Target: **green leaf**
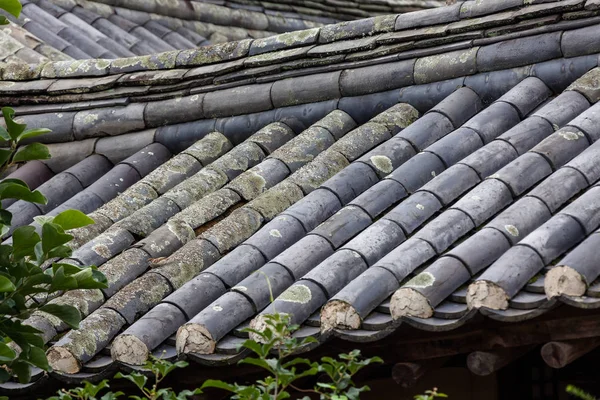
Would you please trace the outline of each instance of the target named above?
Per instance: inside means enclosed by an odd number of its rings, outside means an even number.
[[[64,266],[59,266],[55,271],[53,268],[53,279],[48,292],[52,293],[56,291],[65,290],[71,290],[77,288],[77,281],[72,275],[74,274],[68,273]]]
[[[71,256],[72,254],[72,250],[69,246],[65,245],[61,245],[51,250],[48,254],[48,258],[67,258]]]
[[[80,312],[74,307],[68,305],[48,304],[41,307],[40,310],[49,314],[56,316],[64,322],[70,327],[74,329],[78,329],[81,318]]]
[[[16,288],[12,281],[8,278],[2,275],[0,275],[0,293],[13,292],[17,289]]]
[[[273,370],[267,361],[261,359],[253,358],[245,358],[238,363],[241,364],[247,364],[257,366],[262,368],[268,371],[273,371]]]
[[[12,236],[13,242],[13,255],[16,259],[20,259],[27,256],[35,257],[35,245],[41,240],[39,236],[35,231],[35,227],[31,226],[24,226],[18,228],[14,231]]]
[[[29,382],[31,378],[31,368],[29,364],[23,361],[16,361],[12,363],[11,368],[12,372],[17,376],[20,383],[24,384]]]
[[[34,137],[42,135],[51,132],[51,130],[49,129],[43,128],[39,128],[37,129],[32,129],[26,130],[19,136],[18,141],[24,140],[25,139]]]
[[[73,237],[60,231],[63,228],[53,223],[47,223],[42,226],[42,249],[44,253],[48,253],[52,250],[67,243],[72,240]]]
[[[139,389],[143,389],[145,386],[147,382],[147,377],[138,373],[133,373],[128,375],[124,375],[120,373],[115,374],[115,378],[120,378],[128,380],[136,385]]]
[[[42,204],[46,204],[47,200],[39,191],[31,191],[23,182],[13,179],[7,180],[0,182],[0,200],[9,198],[13,199],[22,200],[34,203]]]
[[[7,130],[2,126],[0,126],[0,142],[4,142],[9,141],[11,140],[10,136]],[[8,24],[8,21],[5,17],[0,15],[0,21],[4,18],[7,22]]]
[[[40,335],[40,331],[32,327],[23,324],[18,320],[5,320],[2,326],[2,330],[6,336],[13,340],[23,351],[30,349],[31,346],[40,347],[44,347],[44,342]]]
[[[17,357],[16,352],[12,349],[6,344],[0,342],[0,363],[7,363],[12,361]]]
[[[79,228],[90,225],[95,223],[93,219],[89,217],[85,214],[80,211],[76,210],[67,210],[55,216],[52,222],[62,227],[65,231],[67,230]]]
[[[222,381],[209,379],[204,382],[200,389],[211,388],[216,388],[226,390],[231,392],[235,392],[237,388],[233,385]]]
[[[0,209],[0,224],[10,226],[12,221],[12,213],[3,209]]]
[[[15,113],[13,108],[8,107],[3,107],[2,111],[5,121],[10,138],[15,142],[21,134],[25,130],[26,126],[25,124],[20,124],[14,121],[14,117]],[[0,0],[0,7],[6,10],[12,14],[12,12],[5,8],[4,4],[5,5],[10,8],[17,12],[17,15],[13,14],[17,17],[20,12],[20,3],[16,0]],[[19,5],[17,10],[15,3]]]
[[[8,25],[9,23],[9,21],[5,16],[1,15],[0,16],[0,25]],[[1,380],[0,378],[0,382],[5,382]],[[0,397],[1,400],[3,398],[1,397]]]
[[[49,371],[50,369],[44,350],[38,347],[32,347],[30,350],[29,355],[26,360],[35,366],[45,371]]]
[[[32,143],[21,148],[17,152],[13,158],[13,162],[23,162],[33,160],[42,160],[51,158],[48,147],[40,143]]]
[[[7,164],[13,152],[12,150],[8,149],[0,149],[0,165],[4,165]]]
[[[11,377],[9,373],[4,368],[0,368],[0,383],[4,383],[7,382],[10,378]],[[0,400],[10,400],[8,397],[0,396]],[[0,20],[1,22],[1,17]]]
[[[11,14],[16,17],[19,17],[22,7],[19,1],[17,0],[0,0],[0,8],[5,10]],[[3,107],[3,111],[4,113],[4,109]],[[7,108],[9,107],[4,107]]]

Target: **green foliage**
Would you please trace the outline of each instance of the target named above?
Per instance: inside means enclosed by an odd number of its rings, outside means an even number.
[[[83,387],[70,390],[61,389],[56,396],[51,397],[46,400],[95,400],[99,398],[97,397],[102,390],[109,388],[108,380],[103,380],[97,386],[89,382],[85,381]],[[113,400],[123,396],[122,392],[109,392],[98,399],[100,400]]]
[[[207,380],[201,389],[209,387],[223,389],[234,393],[232,399],[258,400],[281,399],[291,398],[290,389],[300,392],[318,394],[320,399],[335,400],[352,400],[359,399],[361,393],[370,389],[366,386],[357,388],[352,380],[353,376],[363,368],[373,363],[383,362],[379,357],[360,360],[360,352],[356,350],[339,356],[339,360],[327,357],[321,358],[321,363],[313,362],[303,358],[289,359],[300,347],[315,342],[315,338],[307,338],[300,341],[290,334],[299,327],[290,324],[290,317],[286,314],[265,315],[266,328],[262,331],[250,329],[246,330],[259,338],[260,343],[253,340],[247,340],[241,345],[253,352],[257,356],[243,359],[239,363],[252,365],[262,368],[268,373],[267,377],[251,385],[229,384],[221,381]],[[307,390],[301,389],[295,386],[296,381],[309,376],[313,376],[323,372],[329,382],[319,382],[313,389]]]
[[[172,363],[163,359],[153,357],[143,366],[154,376],[150,386],[148,377],[138,372],[133,372],[129,374],[116,373],[115,378],[128,380],[134,384],[143,396],[132,395],[128,396],[129,399],[138,400],[186,400],[191,396],[202,393],[200,389],[192,391],[186,390],[176,393],[170,388],[160,388],[160,384],[170,373],[179,368],[184,368],[189,364],[182,361]],[[60,390],[57,396],[50,397],[46,400],[114,400],[124,396],[124,392],[106,392],[100,397],[100,392],[109,388],[108,381],[104,380],[97,385],[94,385],[88,382],[84,382],[84,387],[70,390]]]
[[[57,258],[70,257],[72,250],[67,244],[74,238],[64,231],[92,224],[93,220],[77,210],[67,210],[54,217],[37,218],[41,229],[30,226],[18,227],[12,234],[12,244],[0,244],[0,363],[4,368],[0,368],[0,382],[6,382],[13,374],[23,383],[30,381],[31,367],[35,366],[48,372],[49,368],[40,331],[22,323],[35,312],[42,312],[52,315],[73,328],[77,328],[81,318],[79,311],[72,306],[49,303],[50,299],[63,292],[75,289],[94,289],[107,287],[106,278],[94,267],[81,268],[73,265],[51,262]],[[2,109],[7,128],[0,127],[0,167],[0,174],[18,162],[50,158],[47,146],[37,143],[19,147],[20,141],[46,133],[48,129],[35,129],[27,130],[25,125],[14,121],[14,110],[6,107]],[[14,199],[43,204],[47,201],[39,191],[31,191],[23,181],[12,179],[5,179],[0,182],[0,200]],[[3,236],[10,231],[12,214],[0,206],[0,234]],[[7,4],[6,0],[0,0],[0,6]]]
[[[566,392],[581,400],[596,400],[596,397],[592,395],[573,385],[568,385],[566,389]]]
[[[416,400],[433,400],[436,398],[445,398],[449,397],[447,395],[442,393],[438,393],[438,388],[434,387],[432,390],[428,390],[422,395],[417,395],[413,398]]]
[[[5,11],[11,14],[16,17],[19,17],[21,10],[22,6],[18,0],[0,0],[0,9]],[[9,23],[8,19],[4,16],[0,14],[0,25],[5,25]]]
[[[120,378],[128,380],[134,384],[142,393],[144,397],[134,396],[129,396],[130,399],[137,400],[156,400],[160,399],[167,400],[185,400],[189,397],[201,393],[201,389],[197,389],[193,391],[185,390],[177,394],[170,388],[159,388],[160,383],[165,379],[165,377],[178,368],[185,368],[189,363],[180,361],[174,363],[158,358],[153,357],[146,363],[145,368],[151,372],[154,377],[153,385],[148,388],[148,378],[144,375],[140,373],[134,372],[128,375],[124,375],[120,373],[115,374],[115,378]]]

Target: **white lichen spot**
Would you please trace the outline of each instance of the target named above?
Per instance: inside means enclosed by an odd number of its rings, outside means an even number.
[[[221,306],[217,305],[216,305],[212,307],[213,310],[217,312],[219,312],[223,311],[223,308]]]
[[[155,154],[152,152],[148,152],[149,155],[153,156]]]
[[[470,197],[472,198],[471,199],[476,201],[480,201],[483,199],[479,196],[475,195]]]
[[[289,302],[303,304],[307,304],[312,298],[312,294],[310,290],[307,286],[300,284],[291,287],[286,290],[279,298],[279,300]]]
[[[422,272],[410,280],[404,287],[421,288],[425,288],[429,287],[433,285],[435,281],[435,277],[431,273],[427,272]]]
[[[417,203],[416,208],[422,211],[423,210],[425,210],[425,208],[422,204],[418,204]]]
[[[242,292],[247,292],[248,290],[248,288],[244,286],[236,286],[232,288],[232,290],[236,290]]]
[[[97,121],[99,117],[97,114],[89,114],[84,117],[83,122],[86,124],[91,124]]]
[[[519,235],[519,231],[517,227],[513,225],[505,225],[505,229],[510,235],[514,237],[518,237]]]
[[[279,230],[275,229],[273,229],[269,231],[270,236],[278,238],[282,238],[282,236]]]
[[[372,156],[370,159],[374,166],[383,172],[387,174],[393,171],[393,167],[391,159],[389,157],[381,155],[376,155],[378,156]]]
[[[434,179],[436,176],[436,172],[435,171],[431,171],[431,175]]]
[[[563,138],[563,139],[571,141],[578,140],[582,135],[580,136],[578,133],[574,132],[568,132],[562,131],[557,134]]]
[[[58,113],[55,115],[59,118],[62,118],[63,116],[63,114],[62,113]]]
[[[190,101],[194,102],[198,101],[199,97],[199,95],[193,95],[190,99]]]

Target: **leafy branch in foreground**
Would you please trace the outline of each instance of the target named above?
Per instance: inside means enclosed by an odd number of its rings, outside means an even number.
[[[352,400],[359,399],[361,393],[369,390],[368,386],[356,387],[352,379],[355,374],[368,365],[382,362],[381,358],[360,359],[360,351],[355,350],[348,354],[339,355],[339,360],[328,357],[321,358],[321,363],[310,361],[304,358],[288,359],[300,348],[317,340],[313,338],[306,338],[301,341],[291,335],[299,326],[290,325],[290,316],[286,314],[265,315],[265,329],[261,331],[252,329],[245,330],[258,338],[260,342],[249,339],[241,345],[253,352],[257,356],[243,359],[239,363],[253,365],[266,370],[269,376],[250,385],[229,384],[221,381],[209,380],[204,383],[202,389],[210,387],[223,389],[233,393],[232,399],[265,400],[273,399],[277,400],[290,398],[290,390],[305,393],[319,394],[320,399],[333,400]],[[313,389],[300,389],[295,385],[297,381],[303,378],[316,375],[323,372],[330,382],[318,382]]]
[[[46,356],[41,331],[22,323],[35,313],[44,313],[72,328],[77,328],[81,318],[79,311],[74,307],[50,301],[56,295],[73,289],[97,289],[107,287],[105,277],[94,267],[83,268],[65,263],[52,263],[56,259],[69,257],[73,251],[67,244],[74,238],[65,231],[95,223],[81,211],[67,210],[53,217],[40,217],[36,220],[40,227],[24,226],[16,228],[12,233],[12,242],[6,241],[0,245],[0,366],[0,382],[4,382],[14,375],[23,383],[30,381],[32,366],[46,371],[50,369]],[[0,173],[4,173],[9,168],[17,163],[50,158],[48,148],[39,142],[21,146],[21,141],[47,133],[49,129],[30,129],[14,120],[14,110],[5,106],[2,110],[6,127],[0,126]],[[25,183],[16,179],[5,179],[0,182],[0,200],[13,199],[45,205],[48,200],[38,191],[31,191]],[[11,231],[12,214],[0,205],[0,236],[6,237]]]
[[[434,387],[432,390],[428,390],[424,392],[426,393],[422,395],[417,395],[413,398],[416,400],[433,400],[437,398],[447,398],[449,397],[445,394],[441,393],[438,392],[438,388]]]
[[[125,379],[133,383],[142,394],[143,397],[132,395],[128,396],[129,399],[138,400],[186,400],[191,396],[202,393],[200,389],[192,391],[186,390],[176,393],[170,388],[160,388],[160,384],[170,373],[179,368],[185,368],[189,363],[181,361],[173,363],[160,358],[151,357],[144,367],[154,378],[150,386],[147,375],[137,372],[133,372],[129,374],[116,373],[115,378],[120,379]],[[61,389],[56,396],[51,397],[46,400],[112,400],[120,398],[125,394],[122,392],[107,392],[99,398],[100,392],[109,388],[108,381],[103,379],[97,386],[86,381],[83,388],[77,388],[69,390]]]
[[[11,14],[16,17],[19,17],[22,7],[21,3],[17,0],[0,0],[0,9],[5,11]],[[3,15],[0,15],[0,25],[7,25],[9,22],[7,18]]]
[[[566,392],[581,400],[596,400],[596,397],[573,385],[568,385],[566,389]]]

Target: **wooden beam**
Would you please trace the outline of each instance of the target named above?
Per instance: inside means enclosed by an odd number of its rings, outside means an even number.
[[[550,342],[544,345],[541,350],[542,357],[548,366],[555,368],[562,368],[600,346],[600,337],[591,338],[568,341],[558,341]]]
[[[469,354],[467,358],[467,366],[470,371],[476,375],[483,376],[490,375],[529,352],[534,346],[522,346],[522,347],[484,351],[476,351]]]
[[[427,360],[418,363],[408,362],[398,363],[393,366],[392,371],[392,377],[397,384],[404,388],[411,388],[415,386],[421,377],[430,371],[440,368],[449,359],[446,357],[442,358]]]

